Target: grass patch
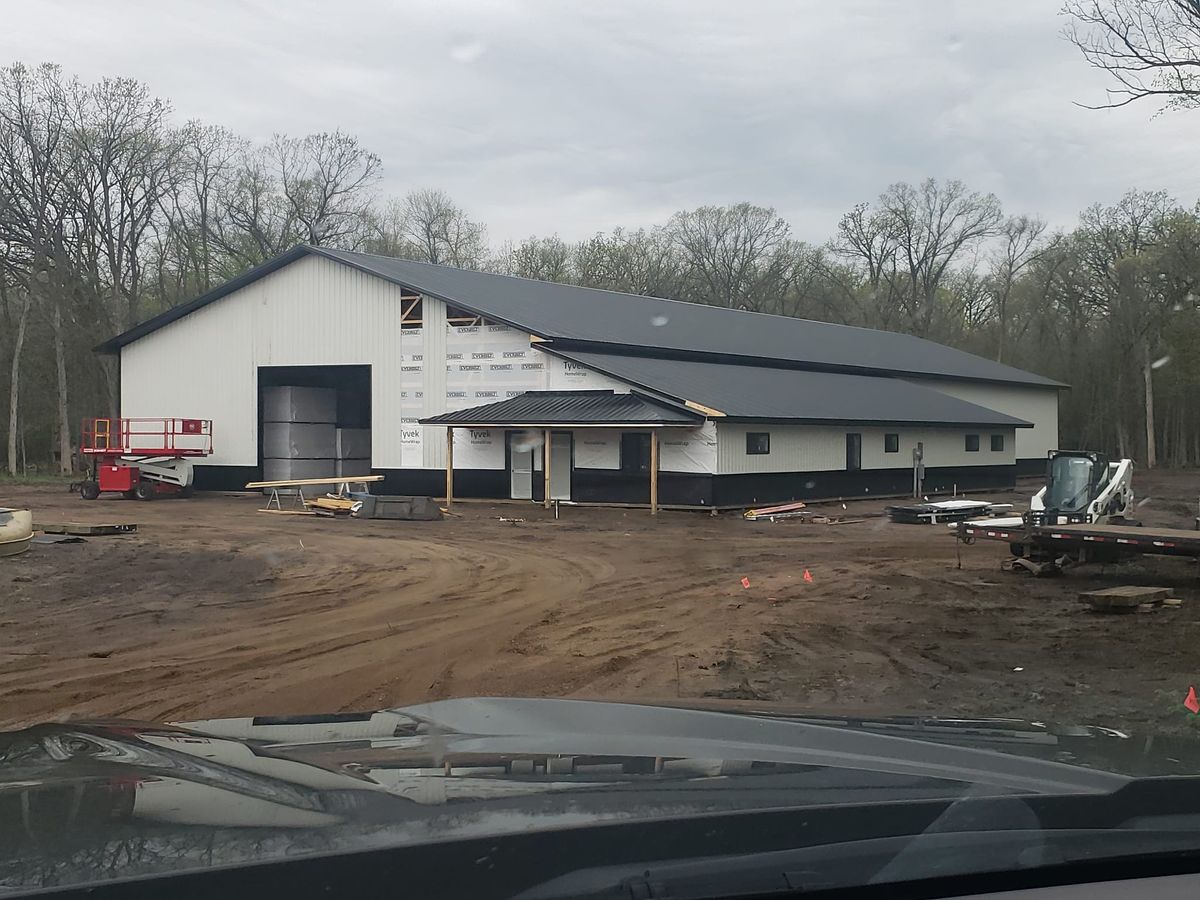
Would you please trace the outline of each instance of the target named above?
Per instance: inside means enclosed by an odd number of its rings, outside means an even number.
[[[71,475],[47,474],[31,474],[12,476],[6,472],[0,471],[0,485],[59,485],[65,490],[68,484],[74,481],[80,480],[83,476],[75,474]]]

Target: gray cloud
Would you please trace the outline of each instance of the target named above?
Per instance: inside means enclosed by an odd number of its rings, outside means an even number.
[[[86,79],[117,74],[137,77],[174,103],[179,116],[220,123],[255,139],[339,128],[353,132],[385,159],[387,191],[399,193],[416,186],[441,187],[488,224],[494,241],[556,231],[569,240],[615,226],[659,224],[675,209],[744,200],[776,206],[803,239],[821,241],[831,233],[841,213],[897,180],[955,177],[999,195],[1010,211],[1040,213],[1055,225],[1070,226],[1084,205],[1112,201],[1130,187],[1163,188],[1190,205],[1200,192],[1194,148],[1200,145],[1200,114],[1153,115],[1149,106],[1095,113],[1072,104],[1101,98],[1105,83],[1058,34],[1062,23],[1051,0],[982,4],[956,0],[803,2],[524,2],[504,0],[246,3],[241,0],[159,3],[114,0],[93,4],[44,1],[6,9],[0,61],[55,61]]]

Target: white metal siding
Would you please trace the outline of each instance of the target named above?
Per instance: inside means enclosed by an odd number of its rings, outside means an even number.
[[[912,451],[918,442],[923,442],[926,467],[1011,465],[1015,463],[1013,429],[957,429],[806,426],[799,425],[776,426],[722,422],[717,418],[717,474],[840,471],[846,468],[846,433],[860,433],[862,437],[861,463],[864,470],[911,467]],[[746,454],[746,432],[766,432],[770,434],[770,453],[761,455]],[[899,433],[899,453],[884,453],[885,433]],[[980,451],[970,452],[965,451],[965,435],[969,433],[980,435]],[[990,434],[1003,434],[1005,450],[998,452],[990,451]]]
[[[404,332],[400,328],[403,288],[323,257],[307,256],[121,349],[122,412],[126,416],[207,418],[214,421],[214,455],[204,462],[211,465],[254,466],[258,461],[257,368],[263,366],[371,365],[372,395],[372,465],[377,468],[442,468],[445,458],[445,432],[441,427],[422,427],[401,420],[447,412],[447,338],[460,343],[470,340],[445,326],[445,303],[430,297],[423,300],[423,328]],[[527,349],[538,366],[507,387],[519,389],[610,389],[627,392],[630,386],[600,373],[530,348],[529,334],[511,332],[511,347]],[[402,366],[402,333],[408,353],[420,355],[420,365]],[[409,429],[408,452],[402,455],[405,428]],[[488,401],[467,398],[458,408]]]
[[[372,464],[378,467],[400,466],[400,400],[399,343],[402,288],[319,256],[307,256],[121,349],[122,414],[126,416],[183,416],[213,419],[215,454],[205,462],[215,465],[257,465],[257,368],[261,366],[372,365]]]
[[[984,407],[1031,422],[1035,428],[1017,429],[1016,444],[1016,459],[1044,458],[1048,451],[1059,447],[1058,418],[1059,389],[1045,387],[1000,385],[972,382],[929,379],[907,379],[911,382]]]
[[[422,403],[422,417],[440,414],[446,411],[447,370],[446,363],[447,334],[446,327],[446,305],[444,301],[429,297],[423,297],[422,302],[423,364],[421,376],[423,396]],[[435,426],[421,426],[423,434],[422,447],[422,465],[427,468],[444,468],[446,461],[445,433],[442,428]]]

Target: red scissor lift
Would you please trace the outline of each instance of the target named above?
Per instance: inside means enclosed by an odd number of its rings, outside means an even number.
[[[162,495],[189,496],[192,490],[194,472],[191,460],[212,455],[212,424],[210,420],[171,418],[120,418],[98,417],[84,419],[81,430],[81,455],[92,460],[90,478],[72,486],[84,499],[94,500],[103,492],[118,492],[129,498],[149,500]]]

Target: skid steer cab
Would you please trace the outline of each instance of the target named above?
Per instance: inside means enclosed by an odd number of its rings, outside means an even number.
[[[1046,484],[1032,499],[1025,523],[1029,525],[1089,524],[1136,524],[1129,521],[1135,507],[1132,483],[1133,461],[1129,459],[1113,461],[1098,452],[1054,450],[1048,454]]]
[[[149,500],[163,496],[187,497],[192,493],[194,474],[192,460],[212,454],[212,424],[210,420],[186,418],[87,418],[82,423],[80,451],[82,457],[89,461],[89,478],[70,485],[84,500],[95,500],[103,493],[118,493],[127,498]]]

